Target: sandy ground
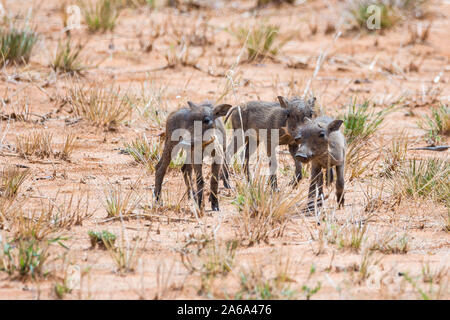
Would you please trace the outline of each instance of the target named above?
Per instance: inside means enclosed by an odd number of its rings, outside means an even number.
[[[188,270],[183,264],[180,253],[187,244],[215,235],[217,246],[236,238],[241,227],[235,217],[240,214],[233,202],[236,192],[220,188],[221,212],[211,212],[209,202],[205,204],[205,215],[198,220],[194,217],[191,202],[182,198],[185,190],[181,172],[171,169],[166,176],[163,191],[164,207],[151,209],[154,174],[148,173],[128,155],[119,152],[125,143],[143,135],[153,139],[164,128],[135,110],[129,119],[111,132],[94,126],[84,119],[71,125],[69,120],[74,118],[66,104],[57,112],[74,78],[54,73],[48,65],[63,34],[58,1],[42,1],[33,13],[36,29],[41,35],[28,65],[3,67],[0,74],[0,90],[4,102],[0,110],[3,115],[26,103],[34,115],[51,114],[45,122],[32,115],[30,121],[1,120],[1,144],[15,146],[16,136],[39,130],[51,132],[58,147],[69,132],[76,135],[76,147],[69,160],[29,158],[25,159],[5,150],[0,155],[1,166],[18,165],[30,168],[30,175],[21,187],[19,197],[26,212],[43,210],[50,200],[65,206],[70,196],[81,197],[89,193],[89,216],[79,225],[57,230],[52,234],[64,236],[66,249],[54,245],[50,247],[51,259],[45,264],[50,276],[23,280],[0,271],[0,299],[55,299],[54,285],[74,278],[81,281],[63,298],[72,299],[173,299],[235,298],[239,294],[241,273],[260,272],[258,278],[273,281],[279,271],[286,268],[289,280],[281,285],[290,287],[281,298],[306,299],[305,287],[313,289],[320,283],[320,288],[311,299],[421,299],[423,291],[429,298],[449,299],[448,278],[450,235],[444,228],[448,207],[428,199],[405,199],[394,205],[381,205],[373,211],[363,247],[376,237],[389,233],[408,238],[407,253],[397,254],[376,251],[369,256],[365,249],[353,250],[328,242],[323,243],[317,238],[325,223],[318,226],[314,217],[305,217],[295,208],[282,236],[248,247],[243,244],[237,248],[233,266],[228,274],[215,276],[203,283],[200,272]],[[79,81],[88,84],[98,81],[102,87],[115,86],[131,97],[143,95],[148,99],[160,96],[167,111],[174,110],[188,101],[216,100],[226,93],[222,101],[232,104],[258,99],[272,101],[279,95],[302,95],[314,73],[320,54],[324,57],[320,69],[308,87],[315,96],[321,113],[338,116],[344,113],[352,99],[373,101],[376,112],[396,103],[397,109],[388,115],[372,142],[380,156],[361,177],[346,180],[346,207],[334,211],[337,224],[343,226],[351,217],[365,218],[369,195],[375,196],[385,181],[387,191],[393,185],[378,177],[393,136],[407,135],[410,148],[427,145],[423,132],[417,125],[421,115],[429,114],[432,107],[449,101],[450,42],[448,37],[450,8],[448,1],[428,1],[427,15],[422,19],[411,19],[381,33],[349,32],[341,22],[345,2],[317,0],[296,6],[269,7],[253,12],[253,1],[235,1],[218,10],[210,7],[182,12],[171,8],[122,10],[115,31],[102,34],[91,34],[85,29],[72,31],[74,39],[89,40],[83,52],[85,60],[96,67],[86,71]],[[291,37],[274,60],[234,65],[242,51],[241,45],[225,28],[249,24],[261,19],[281,25],[280,34]],[[203,53],[196,63],[197,68],[181,65],[157,71],[167,64],[165,56],[179,37],[174,31],[190,33],[201,19],[206,19],[209,26],[207,37],[211,42],[203,47],[193,45],[190,53],[193,58]],[[88,230],[108,230],[123,238],[130,253],[137,246],[133,272],[120,273],[109,251],[91,247]],[[108,219],[104,206],[107,189],[119,186],[125,194],[133,185],[140,202],[133,212],[148,215],[140,218]],[[281,187],[287,189],[293,170],[293,163],[288,154],[280,153],[279,175]],[[423,43],[409,44],[410,27],[425,26],[432,22],[428,39]],[[162,34],[154,40],[152,50],[144,53],[139,39],[148,39],[159,24]],[[441,153],[408,151],[407,158],[437,157],[448,160],[448,150]],[[26,12],[27,5],[4,0],[7,11]],[[328,208],[335,208],[333,187],[328,187]],[[344,32],[338,37],[336,31],[325,34],[327,23]],[[368,262],[368,276],[360,279],[365,258]],[[3,240],[13,237],[12,230],[0,230]],[[303,178],[296,192],[308,189],[308,180]],[[199,265],[203,256],[191,253],[193,263]],[[430,283],[424,273],[427,268],[431,269],[434,282]],[[224,90],[231,78],[234,84],[231,90]],[[288,67],[298,61],[303,62],[299,68]],[[209,178],[209,166],[204,167],[205,176]],[[311,30],[315,24],[318,30],[314,35]],[[136,103],[142,107],[143,102],[136,98]]]

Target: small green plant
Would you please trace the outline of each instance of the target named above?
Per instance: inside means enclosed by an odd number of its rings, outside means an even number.
[[[339,249],[348,249],[357,252],[359,252],[362,247],[362,245],[366,240],[372,213],[359,214],[355,216],[352,215],[343,222],[336,217],[334,209],[330,211],[325,211],[323,216],[322,216],[320,225],[318,229],[318,234],[313,237],[322,242],[324,242],[337,245]]]
[[[78,266],[69,265],[63,264],[63,276],[58,278],[54,284],[53,289],[55,295],[57,299],[64,299],[66,295],[72,293],[73,289],[80,285],[81,280],[81,276]]]
[[[117,268],[117,272],[121,274],[129,273],[135,271],[136,265],[145,249],[149,235],[148,231],[142,247],[140,245],[142,240],[139,236],[135,237],[130,241],[127,236],[124,229],[123,220],[121,220],[121,236],[113,247],[109,242],[103,242],[107,250],[114,262]]]
[[[144,165],[150,173],[155,172],[155,168],[161,157],[163,149],[163,145],[160,140],[149,142],[144,135],[143,138],[139,138],[135,140],[130,143],[125,143],[123,153],[131,155],[136,163]],[[180,169],[185,161],[185,153],[181,150],[171,161],[169,165],[169,169]]]
[[[115,28],[118,16],[119,16],[119,8],[117,0],[97,0],[94,5],[90,0],[86,2],[82,0],[80,3],[89,32],[102,32],[111,31]]]
[[[62,242],[63,238],[59,238],[49,239],[51,240],[38,241],[34,239],[27,240],[19,239],[14,242],[2,242],[0,250],[0,271],[6,271],[9,275],[13,275],[17,272],[20,277],[30,277],[34,278],[47,276],[48,272],[44,268],[50,257],[49,249],[52,244],[57,243],[65,248],[66,248]]]
[[[108,231],[104,230],[102,231],[88,231],[88,235],[90,239],[92,248],[98,247],[103,249],[107,249],[107,247],[113,247],[116,239],[116,235]]]
[[[439,144],[441,141],[443,136],[447,137],[450,136],[450,108],[446,105],[442,104],[437,108],[433,108],[431,116],[425,116],[419,123],[419,127],[427,132],[427,138],[431,143],[435,144]]]
[[[59,299],[63,299],[67,293],[71,293],[72,290],[64,283],[60,283],[58,282],[54,284],[54,292],[57,298]]]
[[[314,265],[312,265],[307,279],[305,284],[302,287],[302,291],[305,296],[306,300],[310,300],[312,296],[316,294],[320,291],[321,287],[321,283],[320,281],[313,287],[309,287],[307,284],[307,283],[315,273],[316,269]]]
[[[256,266],[250,270],[243,269],[239,274],[240,288],[234,297],[235,299],[256,300],[262,300],[291,299],[295,298],[296,292],[291,289],[290,282],[292,282],[289,277],[283,276],[277,276],[273,278],[266,278],[260,267]]]
[[[311,288],[309,286],[305,285],[302,286],[302,290],[305,295],[306,299],[306,300],[310,300],[312,296],[319,292],[321,288],[321,282],[318,282],[315,287]]]
[[[448,269],[443,269],[444,271],[443,275],[445,280],[440,283],[433,283],[433,275],[429,274],[430,270],[422,269],[422,281],[428,284],[428,289],[424,289],[416,280],[418,278],[420,279],[420,277],[415,277],[414,278],[407,273],[401,273],[404,279],[409,283],[423,301],[424,300],[442,299],[445,295],[447,291],[448,285],[448,279],[447,275],[448,273]]]
[[[286,40],[282,41],[279,40],[279,32],[280,26],[269,24],[265,22],[260,22],[252,28],[248,27],[239,27],[235,29],[231,29],[230,33],[237,38],[241,45],[246,47],[247,51],[247,56],[248,62],[256,61],[260,61],[267,57],[275,57],[287,41]]]
[[[406,273],[403,273],[402,275],[405,280],[412,285],[413,288],[419,293],[421,298],[424,300],[430,300],[430,298],[426,292],[421,289],[421,288],[417,286],[416,282]]]
[[[234,265],[234,261],[236,250],[238,245],[238,241],[231,241],[226,243],[225,247],[219,246],[214,243],[207,248],[206,257],[203,263],[202,267],[206,276],[225,275],[229,273],[232,269]]]
[[[80,55],[84,47],[81,43],[74,45],[71,40],[69,36],[66,40],[58,42],[56,53],[50,65],[53,70],[57,72],[65,73],[70,75],[81,74],[83,70],[89,68],[81,61],[81,57]]]
[[[204,239],[204,241],[198,241],[188,242],[181,252],[181,258],[182,262],[188,271],[200,275],[201,285],[198,291],[199,295],[210,294],[212,290],[212,285],[216,277],[220,276],[224,277],[233,270],[236,252],[238,245],[238,241],[228,241],[224,244],[218,243],[214,240]],[[193,244],[198,245],[192,250],[188,248]]]
[[[33,30],[27,27],[19,28],[10,23],[10,27],[2,27],[0,30],[0,66],[3,66],[6,62],[17,64],[28,63],[34,46],[38,39],[38,34]]]
[[[381,262],[381,258],[378,258],[374,253],[374,251],[370,250],[365,250],[362,254],[360,263],[358,264],[356,269],[358,270],[358,282],[361,282],[368,279],[372,274],[373,272],[373,267],[377,265]]]

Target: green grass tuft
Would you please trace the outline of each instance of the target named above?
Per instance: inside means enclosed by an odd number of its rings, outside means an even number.
[[[33,30],[27,27],[19,28],[13,25],[8,26],[10,27],[4,27],[0,29],[0,67],[7,63],[20,64],[24,64],[28,63],[34,46],[38,40],[38,34]]]
[[[80,2],[81,8],[84,15],[85,21],[87,25],[90,32],[104,32],[111,31],[115,28],[116,24],[119,14],[119,3],[115,0],[100,0],[93,4],[92,1],[84,2],[85,1]]]
[[[450,136],[450,108],[446,105],[442,104],[437,108],[433,108],[431,116],[425,116],[419,123],[419,127],[427,132],[427,137],[430,142],[434,144],[437,144],[441,142],[443,136],[447,137]]]
[[[50,65],[53,70],[57,72],[65,73],[70,75],[81,74],[83,70],[87,69],[88,67],[84,65],[81,59],[80,55],[85,45],[78,44],[74,45],[72,42],[70,36],[64,41],[59,40],[55,56],[53,60]]]

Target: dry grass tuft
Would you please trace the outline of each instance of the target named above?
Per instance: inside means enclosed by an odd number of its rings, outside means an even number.
[[[450,163],[445,160],[429,158],[420,160],[412,159],[407,162],[399,173],[395,175],[391,182],[394,193],[401,197],[404,196],[414,199],[418,197],[427,198],[442,203],[450,208]]]
[[[138,206],[142,198],[137,192],[139,185],[139,181],[133,185],[131,185],[127,191],[124,191],[121,185],[112,186],[112,184],[105,193],[105,202],[104,206],[108,217],[120,217],[128,215],[132,213]]]
[[[223,244],[218,242],[214,239],[203,239],[203,241],[188,241],[184,247],[180,252],[182,263],[190,273],[194,273],[200,276],[201,283],[197,293],[200,295],[212,295],[215,278],[219,276],[224,277],[228,275],[234,267],[236,251],[238,246],[238,241],[228,241]],[[194,249],[190,249],[193,245]]]
[[[72,134],[68,134],[65,138],[61,150],[56,151],[53,141],[53,134],[47,131],[34,131],[28,134],[22,135],[16,137],[16,145],[15,150],[21,157],[26,158],[34,156],[43,159],[52,156],[68,161],[75,147],[76,136]]]
[[[47,158],[53,155],[53,148],[52,144],[53,134],[47,131],[34,131],[34,132],[20,136],[16,136],[16,151],[21,157],[26,158],[31,156],[35,156],[41,158]]]
[[[392,139],[390,148],[386,148],[384,151],[385,157],[383,161],[382,167],[382,171],[380,173],[380,177],[385,177],[392,178],[393,175],[400,170],[406,160],[407,151],[408,147],[407,137],[402,134],[399,137]]]
[[[199,54],[194,54],[193,48],[189,42],[184,39],[181,39],[180,43],[175,45],[171,44],[165,54],[165,58],[167,63],[167,68],[174,68],[178,66],[198,68],[197,64],[199,60],[205,53],[205,48],[202,46]]]
[[[347,113],[343,115],[344,125],[344,133],[348,147],[346,154],[346,171],[350,170],[350,179],[358,178],[366,172],[374,163],[377,158],[372,155],[377,154],[376,149],[372,142],[373,137],[383,122],[386,115],[393,109],[391,107],[378,112],[370,110],[371,106],[369,100],[361,104],[356,104],[356,98],[348,108]]]
[[[244,46],[247,50],[247,62],[260,61],[266,58],[273,58],[277,55],[288,39],[280,40],[279,26],[270,24],[265,22],[260,22],[253,27],[239,27],[230,30],[230,33],[237,38],[241,46]]]
[[[68,160],[70,157],[76,146],[76,141],[77,137],[73,134],[69,134],[65,137],[61,151],[55,152],[55,156],[63,160]]]
[[[84,118],[96,126],[103,127],[109,130],[113,130],[122,122],[131,116],[132,110],[127,97],[121,95],[120,89],[116,90],[113,87],[107,88],[103,86],[99,83],[95,83],[88,88],[82,87],[79,83],[74,83],[68,90],[68,95],[67,99],[72,107],[72,110],[75,116]]]
[[[28,169],[22,170],[14,166],[5,166],[2,171],[0,179],[0,196],[9,200],[13,200],[18,196],[19,189],[27,177],[29,176],[30,172]]]
[[[130,104],[139,117],[144,122],[145,126],[161,130],[163,129],[169,112],[168,111],[169,107],[167,104],[166,92],[167,94],[167,87],[162,85],[157,86],[153,81],[148,81],[143,83],[139,94],[132,99],[130,99]]]
[[[429,23],[424,29],[421,23],[420,22],[417,26],[413,27],[412,25],[408,25],[408,30],[410,37],[410,38],[407,43],[407,45],[414,45],[418,43],[425,43],[429,37],[432,24],[433,23]]]
[[[240,239],[248,245],[253,245],[262,241],[268,244],[270,237],[281,237],[292,213],[299,204],[307,198],[301,191],[293,192],[287,188],[284,188],[278,192],[274,192],[266,176],[257,174],[249,183],[244,179],[236,179],[236,194],[233,203],[237,208],[239,212],[234,218],[236,224],[239,226],[236,232]]]
[[[328,210],[324,210],[320,225],[315,228],[317,230],[310,230],[312,239],[319,242],[318,250],[314,253],[318,255],[325,251],[324,250],[327,244],[331,244],[335,245],[340,249],[345,249],[358,252],[362,249],[363,245],[367,240],[369,227],[373,214],[372,212],[358,212],[346,218],[342,221],[336,217],[336,212],[332,209]]]
[[[400,235],[400,236],[393,232],[385,233],[378,236],[374,239],[372,243],[368,246],[369,250],[378,251],[384,254],[406,254],[409,249],[409,239],[406,234]]]

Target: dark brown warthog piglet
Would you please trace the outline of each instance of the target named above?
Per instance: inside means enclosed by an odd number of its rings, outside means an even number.
[[[331,184],[333,177],[333,172],[332,168],[336,167],[336,191],[337,201],[340,206],[344,205],[344,176],[345,162],[346,142],[344,136],[339,130],[343,122],[342,120],[335,120],[326,116],[322,116],[307,122],[301,129],[295,137],[295,140],[298,145],[298,149],[295,155],[296,159],[304,163],[311,162],[311,176],[308,200],[308,211],[314,211],[317,196],[317,207],[322,206],[323,192],[323,174],[322,170],[325,169],[327,173],[327,184]]]
[[[211,190],[209,199],[211,202],[212,210],[216,211],[219,210],[218,193],[219,175],[221,174],[226,142],[226,135],[224,125],[220,117],[225,116],[232,106],[228,104],[222,104],[215,106],[208,102],[203,103],[198,105],[192,102],[188,102],[189,107],[183,108],[171,113],[168,117],[166,124],[165,141],[164,149],[161,158],[156,167],[154,196],[159,203],[163,179],[172,158],[174,149],[178,145],[183,145],[188,148],[188,156],[185,163],[181,168],[184,180],[190,197],[192,190],[192,184],[191,179],[192,169],[195,170],[197,191],[192,193],[200,208],[202,206],[204,182],[202,172],[203,152],[208,145],[212,142],[214,138],[207,140],[204,135],[212,129],[216,129],[216,134],[221,135],[220,140],[223,150],[212,149],[211,157],[213,157],[211,181]],[[228,177],[224,177],[224,184],[227,188],[227,183]],[[189,137],[187,140],[180,135],[184,133]],[[200,128],[199,132],[195,132],[194,127]],[[200,150],[196,149],[196,143],[200,148]]]
[[[259,134],[261,129],[267,130],[267,154],[270,160],[270,166],[272,169],[270,179],[273,187],[277,189],[276,167],[277,169],[275,150],[276,144],[289,146],[289,151],[295,162],[295,176],[293,180],[295,186],[302,177],[302,167],[301,162],[296,160],[295,155],[297,151],[297,145],[294,138],[304,123],[306,118],[312,118],[314,115],[314,107],[316,98],[312,98],[306,101],[300,98],[295,97],[289,100],[281,96],[278,97],[279,102],[252,101],[240,107],[236,106],[230,112],[225,121],[231,116],[232,126],[234,130],[232,145],[227,147],[227,152],[234,155],[242,145],[245,138],[245,155],[244,170],[246,171],[248,179],[250,179],[249,166],[249,159],[255,149],[250,148],[250,145],[258,146],[261,141]],[[279,139],[276,143],[270,143],[272,130],[278,133]],[[242,129],[245,135],[244,140],[237,131],[238,129]],[[252,138],[255,144],[249,143]],[[251,130],[256,134],[248,134]]]

